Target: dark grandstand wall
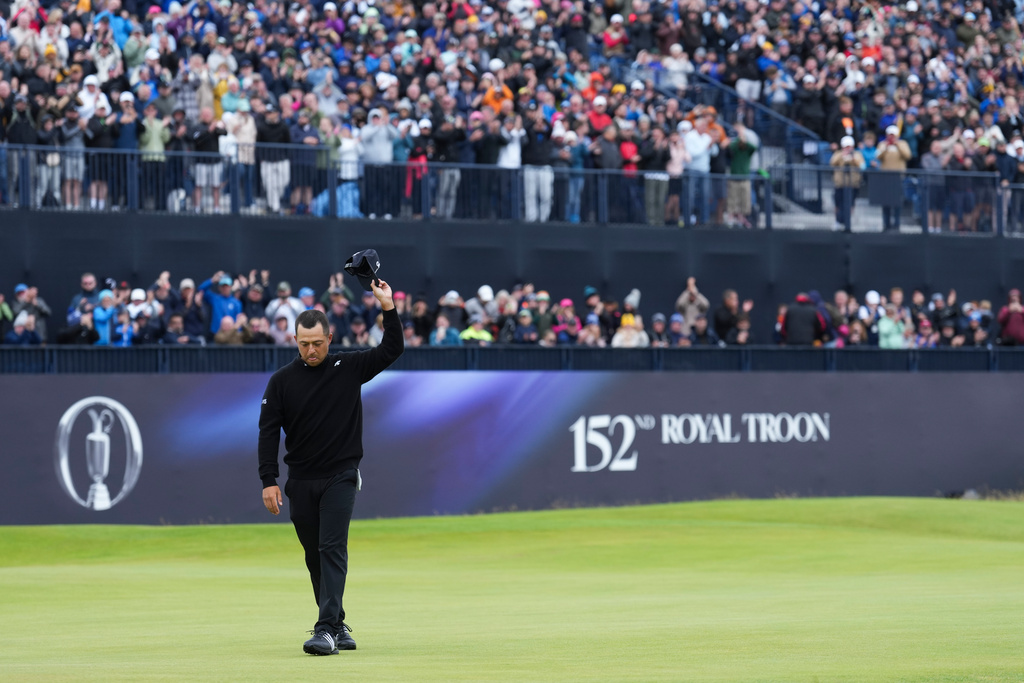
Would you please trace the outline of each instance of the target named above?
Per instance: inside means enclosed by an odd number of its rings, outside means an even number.
[[[815,288],[825,293],[845,286],[858,295],[871,288],[921,287],[928,291],[955,288],[964,296],[1002,301],[1008,289],[1024,284],[1024,240],[981,237],[863,234],[778,230],[770,232],[681,230],[660,228],[531,224],[416,223],[158,215],[105,215],[11,211],[0,213],[0,290],[9,294],[17,282],[31,282],[54,308],[65,306],[76,289],[79,275],[84,270],[145,287],[163,270],[171,270],[174,280],[187,276],[201,279],[220,269],[248,272],[253,267],[271,269],[273,279],[288,279],[295,286],[326,287],[328,273],[340,269],[349,254],[373,246],[382,254],[382,275],[399,289],[425,293],[434,300],[452,287],[468,298],[484,282],[499,289],[527,279],[550,291],[553,297],[570,296],[579,301],[584,286],[591,285],[621,301],[633,286],[642,290],[641,311],[648,316],[657,311],[669,312],[688,275],[695,275],[703,292],[717,305],[722,289],[732,287],[755,301],[755,331],[769,331],[777,303],[791,300],[797,291]]]

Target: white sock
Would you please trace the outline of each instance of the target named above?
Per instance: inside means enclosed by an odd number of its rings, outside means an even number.
[[[101,199],[99,200],[98,201],[98,206],[99,210],[104,210],[105,208],[105,200]]]
[[[93,198],[90,198],[90,206],[93,210],[97,208],[97,200],[94,196]]]

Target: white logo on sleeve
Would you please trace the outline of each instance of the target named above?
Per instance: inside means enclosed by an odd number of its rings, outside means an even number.
[[[262,405],[266,405],[267,403],[267,399],[263,399],[262,401]]]
[[[334,367],[338,367],[340,365],[341,361],[342,360],[338,360],[334,365]]]

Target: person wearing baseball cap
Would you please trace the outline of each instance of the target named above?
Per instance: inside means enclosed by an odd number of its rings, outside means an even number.
[[[208,333],[208,340],[212,340],[214,335],[220,330],[222,321],[226,316],[234,320],[242,310],[241,302],[234,294],[233,290],[234,280],[223,271],[218,271],[209,279],[199,285],[199,291],[203,292],[205,300],[210,303],[211,311]]]
[[[891,124],[885,130],[885,138],[877,145],[876,156],[882,171],[899,173],[899,175],[884,173],[877,176],[878,183],[877,187],[881,192],[883,212],[883,230],[898,231],[900,226],[900,212],[903,199],[903,173],[912,157],[912,152],[907,141],[900,139],[900,127]]]
[[[858,189],[861,185],[862,171],[866,165],[863,156],[855,147],[855,139],[848,135],[841,138],[840,143],[840,149],[834,152],[830,160],[830,165],[835,169],[833,173],[834,188],[835,221],[835,229],[841,229],[850,230],[854,203]]]

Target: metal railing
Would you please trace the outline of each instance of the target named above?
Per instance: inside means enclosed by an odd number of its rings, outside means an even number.
[[[764,160],[765,165],[780,163],[791,164],[801,162],[809,156],[817,157],[821,139],[819,135],[762,102],[742,99],[736,90],[698,71],[688,74],[682,87],[674,74],[665,70],[657,70],[647,74],[630,70],[630,77],[648,76],[662,93],[679,98],[687,111],[699,105],[716,107],[719,121],[728,128],[739,119],[759,136],[763,154],[771,157]],[[814,154],[808,154],[807,149],[814,149]]]
[[[463,347],[409,347],[393,367],[397,370],[630,371],[729,372],[987,372],[1024,371],[1024,350],[1010,347],[905,350],[858,348],[716,347],[680,349],[620,349],[576,347],[469,346]],[[154,345],[128,348],[56,347],[0,347],[0,374],[215,373],[272,372],[297,358],[295,348],[268,346],[216,347],[181,347]]]
[[[1024,185],[1001,185],[995,173],[932,173],[916,170],[901,172],[852,169],[841,171],[826,165],[761,162],[766,170],[750,176],[702,174],[687,170],[677,178],[664,172],[528,166],[512,169],[490,166],[411,162],[382,164],[339,161],[335,150],[326,147],[258,145],[243,156],[171,151],[159,153],[125,150],[0,146],[0,206],[50,210],[183,212],[256,215],[300,215],[343,218],[403,218],[411,220],[525,221],[693,227],[722,226],[868,231],[891,230],[1018,234],[1024,229]]]
[[[334,150],[328,147],[258,145],[247,157],[255,163],[243,163],[239,157],[212,153],[166,151],[161,153],[111,149],[70,150],[53,147],[5,146],[6,164],[0,160],[0,205],[40,210],[141,211],[261,215],[306,215],[343,218],[405,218],[415,220],[523,221],[691,226],[715,220],[714,204],[724,202],[731,183],[740,183],[751,196],[748,222],[770,225],[771,217],[759,218],[770,202],[770,189],[762,176],[741,177],[686,173],[674,178],[663,172],[608,170],[552,166],[509,168],[491,166],[412,162],[381,164],[339,161]]]
[[[1024,227],[1024,186],[1002,186],[996,173],[961,172],[931,172],[919,170],[891,171],[805,164],[777,166],[770,169],[775,227],[830,229],[861,232],[890,230],[894,231],[1018,235]]]

